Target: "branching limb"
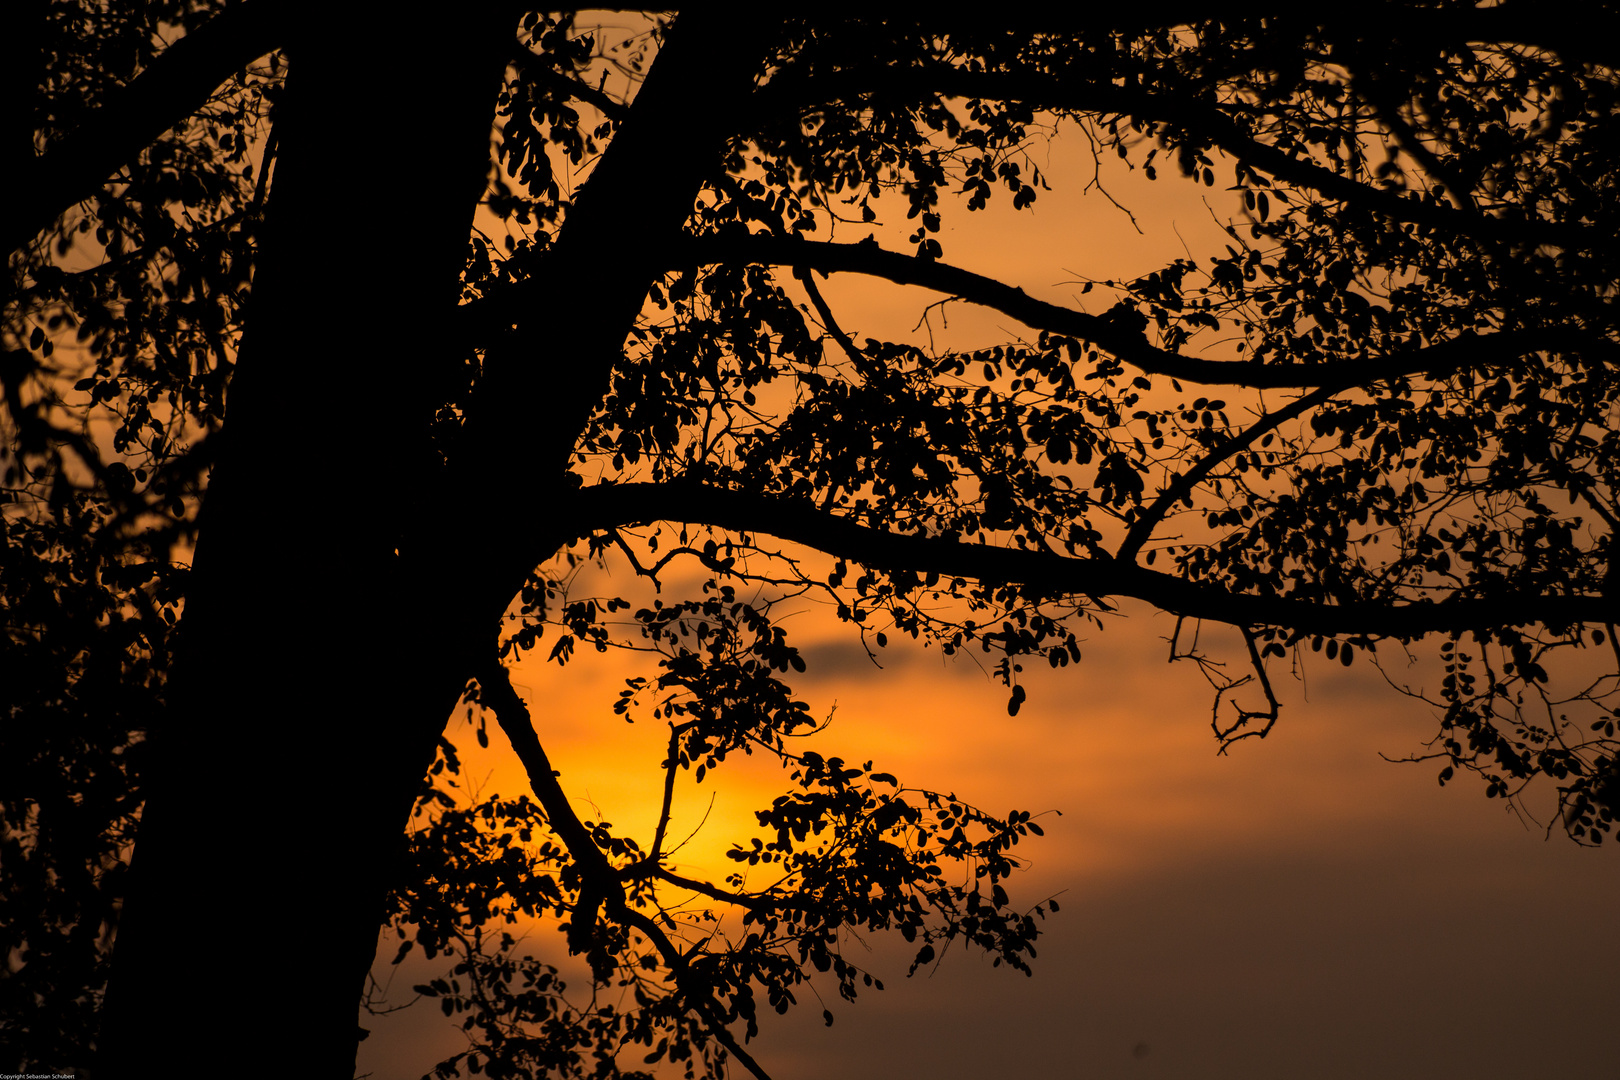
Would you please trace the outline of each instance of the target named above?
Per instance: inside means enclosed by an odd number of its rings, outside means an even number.
[[[526,51],[519,51],[512,59],[513,65],[525,81],[543,88],[564,99],[573,98],[594,107],[606,117],[620,123],[630,115],[630,106],[606,93],[567,75],[550,66],[538,62],[539,58]]]
[[[1204,385],[1236,385],[1268,390],[1328,386],[1351,387],[1403,376],[1447,374],[1461,369],[1521,365],[1535,351],[1584,350],[1596,356],[1620,359],[1620,346],[1597,334],[1575,328],[1469,334],[1433,345],[1399,349],[1366,359],[1283,364],[1198,359],[1153,346],[1141,331],[1109,318],[1042,301],[995,279],[937,261],[922,260],[868,243],[846,244],[764,236],[711,236],[682,238],[670,252],[670,263],[757,262],[823,271],[858,273],[941,292],[998,311],[1031,327],[1090,341],[1146,373]]]
[[[688,959],[651,918],[629,907],[619,878],[581,820],[576,816],[536,735],[528,710],[517,694],[494,652],[478,676],[483,700],[493,711],[528,774],[529,782],[550,823],[581,872],[581,891],[568,932],[570,950],[587,954],[599,978],[605,978],[610,962],[595,932],[598,910],[605,908],[611,918],[646,935],[666,961],[690,1006],[703,1017],[715,1038],[760,1080],[770,1080],[769,1075],[739,1044],[727,1028],[710,995],[696,984]]]
[[[860,524],[806,502],[685,482],[599,485],[576,492],[570,508],[578,532],[663,520],[702,523],[716,527],[775,536],[876,568],[988,581],[1032,584],[1056,594],[1134,597],[1174,614],[1237,626],[1285,627],[1311,634],[1414,638],[1436,631],[1464,631],[1487,626],[1588,623],[1601,624],[1611,618],[1611,602],[1597,595],[1508,592],[1494,597],[1405,602],[1352,600],[1343,603],[1236,592],[1216,584],[1189,580],[1109,558],[1066,556],[1047,550],[1005,548],[933,536],[900,534]]]
[[[595,940],[596,914],[605,901],[623,909],[625,902],[615,871],[574,811],[535,732],[527,708],[517,694],[494,650],[478,676],[483,702],[495,712],[498,723],[524,766],[532,789],[553,827],[579,868],[582,882],[580,894],[568,932],[570,948],[572,952],[590,954],[594,968],[600,958]]]
[[[711,996],[694,988],[693,984],[701,981],[694,973],[686,956],[670,940],[651,918],[640,912],[627,909],[622,916],[625,922],[645,934],[658,950],[675,977],[676,983],[687,996],[691,1007],[707,1021],[710,1033],[759,1080],[771,1080],[769,1073],[744,1049],[728,1029]]]
[[[1244,431],[1211,450],[1191,468],[1178,475],[1138,517],[1131,527],[1116,556],[1122,562],[1133,561],[1152,534],[1153,530],[1166,516],[1178,501],[1186,500],[1191,506],[1190,493],[1219,465],[1250,446],[1260,437],[1317,406],[1339,392],[1339,387],[1322,387],[1286,406],[1268,414]]]
[[[1222,754],[1234,743],[1252,737],[1263,739],[1270,733],[1279,717],[1281,705],[1273,690],[1254,636],[1249,627],[1238,627],[1245,641],[1252,672],[1235,679],[1225,674],[1221,663],[1213,660],[1199,650],[1195,632],[1193,642],[1184,652],[1180,648],[1180,640],[1186,619],[1179,619],[1171,638],[1170,661],[1192,660],[1216,692],[1211,709],[1211,726]],[[1266,699],[1267,708],[1263,710],[1246,709],[1235,700],[1231,701],[1237,719],[1224,726],[1220,719],[1220,706],[1235,690],[1257,681]],[[1263,726],[1246,730],[1255,719],[1264,721]]]
[[[653,841],[647,861],[650,866],[656,868],[662,857],[662,850],[672,813],[674,783],[678,765],[677,759],[680,736],[685,725],[671,724],[667,756],[664,765],[664,776],[661,807]]]
[[[650,567],[643,566],[620,535],[616,531],[612,534],[614,543],[628,559],[635,573],[652,581],[656,591],[662,591],[662,584],[659,576],[672,560],[683,555],[693,558],[711,572],[719,574],[729,574],[737,572],[735,568],[716,556],[702,550],[688,546],[682,546],[670,549]],[[803,584],[800,578],[775,578],[752,574],[746,574],[747,579],[759,583],[792,586]]]
[[[1477,217],[1480,211],[1467,186],[1452,168],[1448,167],[1423,140],[1421,135],[1402,116],[1398,105],[1374,73],[1362,71],[1359,80],[1369,88],[1364,96],[1373,107],[1378,119],[1395,138],[1400,148],[1410,155],[1429,175],[1445,184],[1447,194],[1458,210]]]
[[[666,247],[667,266],[747,262],[788,266],[827,273],[857,273],[922,287],[1000,312],[1030,327],[1089,341],[1142,372],[1194,384],[1276,389],[1361,386],[1387,379],[1421,375],[1440,377],[1460,370],[1520,367],[1538,352],[1579,351],[1596,358],[1620,362],[1620,347],[1602,336],[1576,327],[1546,328],[1463,335],[1436,344],[1398,349],[1365,359],[1290,364],[1200,359],[1154,346],[1140,330],[1116,320],[1040,300],[998,280],[950,265],[886,250],[873,243],[833,243],[755,234],[684,237]],[[462,304],[455,314],[461,336],[470,344],[488,343],[522,318],[557,284],[548,258],[527,281],[493,290],[486,298]]]
[[[853,340],[840,325],[813,279],[813,274],[810,270],[795,266],[794,275],[801,283],[828,332],[853,362],[859,365],[869,361],[866,353],[857,346]]]
[[[203,105],[215,89],[248,64],[274,49],[297,9],[292,5],[260,0],[230,6],[168,48],[120,92],[94,112],[80,128],[41,156],[23,164],[19,176],[12,177],[4,215],[0,220],[0,243],[7,252],[20,248],[74,204],[90,196],[100,184],[168,129]]]

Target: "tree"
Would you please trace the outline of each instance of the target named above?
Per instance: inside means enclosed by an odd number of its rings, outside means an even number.
[[[990,654],[1018,712],[1021,663],[1080,661],[1076,631],[1125,596],[1242,632],[1241,680],[1189,645],[1180,655],[1211,673],[1220,741],[1264,736],[1280,716],[1267,663],[1311,650],[1348,665],[1431,651],[1444,670],[1434,757],[1442,783],[1471,770],[1502,798],[1545,776],[1576,841],[1600,844],[1616,811],[1612,600],[1616,433],[1612,12],[1608,5],[1396,4],[1274,15],[1174,3],[987,19],[773,14],[726,4],[686,10],[619,45],[558,16],[494,4],[422,25],[380,6],[34,0],[7,41],[7,150],[19,193],[5,206],[6,660],[3,831],[11,1054],[23,1063],[84,1063],[99,1010],[97,1073],[135,1076],[175,1064],[174,1013],[187,1014],[186,1058],[336,1075],[352,1066],[355,1006],[384,920],[426,950],[459,955],[461,978],[428,987],[479,1039],[449,1070],[612,1075],[644,1055],[702,1070],[748,1056],[758,993],[785,1009],[808,969],[830,970],[848,997],[865,979],[836,949],[841,926],[900,929],[923,963],[958,936],[1024,966],[1045,907],[1015,909],[1002,884],[1029,815],[1001,817],[784,742],[815,723],[786,682],[804,663],[771,615],[773,597],[816,592],[876,650],[894,633]],[[670,725],[662,791],[745,750],[780,756],[793,784],[734,852],[739,867],[778,866],[775,885],[688,880],[665,865],[664,829],[640,841],[577,817],[500,659],[538,647],[562,662],[581,648],[639,647],[658,657],[618,704]],[[1051,197],[1022,149],[1062,120],[1152,177],[1205,185],[1230,242],[1131,281],[1086,282],[1089,310],[1047,303],[949,261],[943,216]],[[850,336],[815,282],[832,273],[869,275],[999,310],[1033,337],[967,355]],[[437,786],[456,759],[444,725],[463,697],[492,714],[532,778],[531,795],[466,808]],[[567,920],[566,947],[633,993],[634,1009],[573,1012],[548,969],[483,924],[514,909]],[[568,567],[613,552],[659,587],[695,566],[696,592],[645,602],[571,596]],[[745,937],[697,944],[656,905],[672,887],[742,911]],[[251,1007],[210,988],[220,942],[247,932],[263,961]],[[910,252],[831,239],[899,205],[915,225]]]

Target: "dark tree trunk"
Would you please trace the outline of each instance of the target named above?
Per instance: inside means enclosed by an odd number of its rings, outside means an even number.
[[[280,147],[247,338],[230,392],[225,447],[209,487],[166,725],[153,733],[154,764],[103,1027],[104,1074],[132,1077],[194,1072],[345,1078],[352,1075],[357,994],[374,950],[382,903],[403,836],[402,797],[420,776],[465,674],[412,648],[427,637],[422,608],[401,578],[396,547],[412,516],[425,510],[411,495],[426,479],[425,415],[435,368],[450,357],[440,331],[454,306],[472,211],[484,184],[494,100],[513,39],[510,20],[469,9],[450,19],[402,19],[397,8],[368,4],[327,12],[290,46],[289,97],[276,125]]]
[[[682,19],[556,243],[550,286],[534,306],[558,314],[492,348],[458,462],[435,478],[422,441],[434,364],[455,353],[433,311],[449,314],[484,162],[495,87],[502,28],[436,20],[429,29],[324,23],[293,48],[290,99],[273,188],[275,226],[255,281],[250,337],[230,392],[226,450],[211,482],[175,681],[172,726],[154,735],[162,772],[152,779],[104,1028],[106,1072],[122,1078],[190,1068],[334,1078],[352,1073],[358,993],[371,958],[410,803],[454,703],[526,572],[574,535],[566,520],[567,455],[601,392],[668,240],[676,235],[752,83],[763,43],[761,20],[720,11]]]

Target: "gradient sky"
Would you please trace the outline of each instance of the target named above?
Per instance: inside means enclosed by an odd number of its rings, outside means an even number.
[[[1611,1021],[1620,999],[1620,854],[1580,849],[1546,826],[1545,800],[1520,817],[1466,778],[1441,790],[1434,765],[1393,765],[1438,730],[1430,708],[1394,693],[1365,661],[1348,670],[1317,656],[1300,684],[1274,661],[1274,681],[1286,707],[1273,735],[1217,757],[1209,728],[1210,689],[1191,665],[1165,663],[1173,620],[1133,604],[1088,636],[1081,665],[1057,671],[1028,665],[1029,700],[1016,719],[1006,716],[1006,691],[971,660],[895,643],[873,665],[849,630],[807,600],[785,624],[809,665],[794,687],[820,717],[836,709],[817,749],[895,773],[906,785],[954,791],[990,811],[1042,811],[1046,837],[1019,849],[1032,864],[1009,888],[1027,904],[1059,896],[1030,979],[954,947],[934,972],[903,978],[910,954],[902,941],[871,940],[870,966],[889,987],[848,1006],[823,986],[837,1021],[827,1029],[812,998],[785,1020],[766,1015],[752,1051],[780,1080],[826,1076],[1243,1078],[1620,1076],[1620,1044]],[[1033,156],[1053,185],[1028,212],[946,213],[945,258],[1058,302],[1079,303],[1075,277],[1135,277],[1180,256],[1218,251],[1221,235],[1203,198],[1223,217],[1236,211],[1232,194],[1168,179],[1148,186],[1105,160],[1101,178],[1135,214],[1143,234],[1096,192],[1080,194],[1093,169],[1080,133],[1069,127]],[[633,656],[584,654],[564,671],[543,662],[544,648],[514,669],[548,751],[582,814],[647,840],[654,816],[665,729],[649,719],[630,725],[610,711],[625,676],[648,671]],[[1027,330],[958,304],[913,330],[933,295],[837,276],[822,288],[850,332],[974,348]],[[722,851],[751,827],[749,812],[785,789],[784,778],[758,760],[723,766],[699,789],[684,776],[674,837],[693,827],[716,792],[708,824],[679,856],[686,871],[728,872]],[[360,1068],[383,1080],[418,1076],[461,1043],[452,1023],[429,1003],[368,1023]],[[493,752],[473,755],[468,773],[502,794],[523,791],[522,775],[492,724]],[[837,240],[877,239],[903,251],[903,214],[883,227],[840,227]],[[568,970],[560,937],[536,929],[537,955]],[[435,974],[440,964],[412,964],[394,978],[399,987]],[[599,588],[634,588],[622,567],[609,567]],[[470,732],[458,722],[451,737],[472,751]]]

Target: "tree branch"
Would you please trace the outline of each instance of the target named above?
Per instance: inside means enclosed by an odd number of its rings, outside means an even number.
[[[631,110],[629,105],[556,69],[537,62],[540,58],[524,49],[515,55],[512,62],[522,78],[562,98],[572,98],[593,106],[606,117],[616,122],[622,122],[629,117]]]
[[[545,812],[549,822],[580,869],[581,889],[568,931],[569,948],[577,954],[589,954],[594,969],[599,968],[595,935],[595,925],[599,908],[605,903],[617,913],[628,910],[617,873],[574,811],[538,739],[527,708],[517,694],[493,649],[477,677],[484,701],[495,713],[498,723],[524,767],[531,787]]]
[[[794,272],[819,315],[825,328],[854,364],[870,366],[871,362],[864,351],[857,345],[839,323],[814,281],[813,274],[805,268],[795,267]]]
[[[657,878],[720,902],[761,911],[780,911],[790,905],[775,903],[763,896],[753,896],[730,892],[698,879],[689,878],[655,865],[650,873]]]
[[[1599,350],[1620,359],[1620,347],[1602,337],[1579,329],[1550,329],[1465,335],[1437,344],[1396,350],[1379,357],[1300,364],[1267,364],[1250,361],[1216,361],[1182,355],[1152,345],[1140,331],[1110,319],[1039,300],[1001,281],[953,266],[885,250],[874,243],[839,244],[755,235],[684,237],[670,253],[669,264],[752,262],[870,275],[905,285],[917,285],[1004,313],[1034,329],[1059,333],[1093,342],[1121,360],[1149,374],[1162,375],[1190,383],[1274,389],[1332,386],[1343,389],[1407,375],[1441,375],[1471,367],[1513,364],[1529,352],[1569,349]]]
[[[1001,312],[1031,328],[1088,340],[1140,371],[1198,385],[1239,386],[1261,389],[1297,389],[1327,386],[1344,389],[1400,377],[1424,375],[1439,377],[1461,370],[1515,365],[1531,352],[1585,351],[1620,363],[1620,345],[1584,329],[1559,327],[1462,335],[1446,341],[1400,349],[1365,359],[1292,364],[1210,360],[1169,351],[1152,344],[1140,331],[1115,320],[1040,300],[996,279],[943,263],[889,251],[872,242],[847,244],[754,234],[747,236],[685,236],[667,246],[664,265],[671,267],[721,263],[760,263],[833,273],[855,273],[928,289]],[[461,337],[469,344],[489,344],[541,304],[556,283],[560,268],[549,255],[526,281],[496,288],[483,298],[461,305],[455,315]]]
[[[690,988],[693,972],[685,954],[681,953],[651,918],[639,911],[627,910],[624,917],[627,924],[641,930],[658,949],[674,975],[677,986],[689,996],[693,1009],[707,1021],[710,1033],[759,1080],[771,1080],[768,1073],[740,1044],[729,1030],[713,998],[706,994],[693,993]]]
[[[484,700],[495,713],[499,724],[525,768],[531,786],[553,828],[580,869],[582,886],[568,932],[570,950],[587,954],[597,978],[607,979],[607,958],[596,941],[595,926],[598,909],[604,907],[614,920],[640,930],[656,946],[694,1010],[706,1020],[710,1033],[759,1080],[770,1080],[769,1075],[728,1030],[714,998],[695,985],[689,960],[649,916],[630,907],[617,874],[571,806],[538,739],[527,708],[512,687],[506,672],[492,650],[478,677]],[[699,883],[678,879],[683,886],[696,887]]]
[[[1268,413],[1249,428],[1210,450],[1191,468],[1179,474],[1138,517],[1131,527],[1116,556],[1121,562],[1132,562],[1153,531],[1179,500],[1189,497],[1194,488],[1220,464],[1251,445],[1258,438],[1329,399],[1338,389],[1324,386],[1280,409]]]
[[[115,172],[168,129],[201,107],[217,87],[253,60],[273,50],[292,19],[291,5],[263,0],[249,0],[226,9],[170,46],[113,98],[96,110],[77,130],[22,167],[0,220],[0,242],[7,252],[21,248],[70,207],[89,196]]]
[[[700,523],[731,530],[766,534],[878,569],[930,573],[994,583],[1019,583],[1050,595],[1134,597],[1172,614],[1232,625],[1285,628],[1311,634],[1414,638],[1435,632],[1462,632],[1483,627],[1606,622],[1612,615],[1611,602],[1600,596],[1512,593],[1490,598],[1457,598],[1436,602],[1353,601],[1343,603],[1236,592],[1220,585],[1188,580],[1114,559],[1066,556],[1048,551],[997,547],[936,536],[898,534],[821,510],[811,503],[684,482],[598,485],[576,492],[566,509],[579,532],[661,521]]]

